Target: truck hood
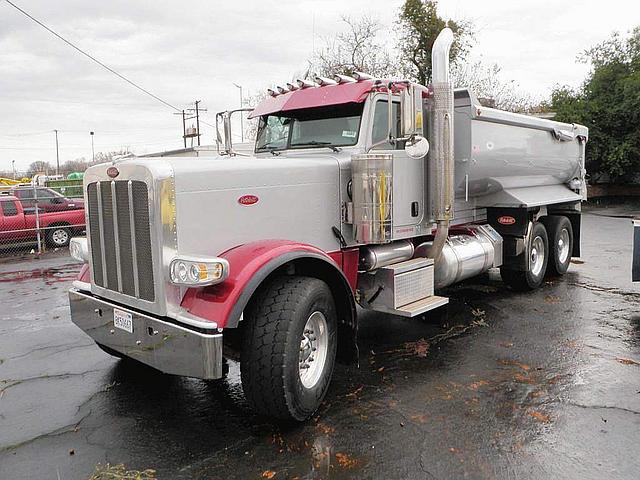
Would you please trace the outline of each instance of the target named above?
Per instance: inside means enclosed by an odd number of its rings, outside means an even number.
[[[285,239],[313,245],[326,251],[339,250],[339,245],[332,232],[332,226],[340,227],[339,165],[336,158],[326,154],[313,156],[241,157],[163,158],[173,168],[175,183],[177,240],[179,255],[216,255],[244,243],[266,239]]]

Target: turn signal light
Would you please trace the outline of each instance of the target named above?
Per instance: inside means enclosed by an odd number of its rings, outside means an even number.
[[[225,259],[217,258],[211,258],[207,259],[190,257],[175,258],[170,265],[170,279],[172,283],[180,285],[195,286],[202,286],[215,284],[221,282],[227,278],[229,273],[229,264]]]

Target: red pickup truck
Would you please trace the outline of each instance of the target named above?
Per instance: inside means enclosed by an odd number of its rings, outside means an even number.
[[[17,197],[9,195],[0,195],[0,243],[18,243],[34,241],[37,237],[36,222],[36,216],[34,212],[25,212],[21,202]],[[38,221],[42,236],[51,247],[63,247],[68,245],[71,237],[85,230],[85,214],[84,209],[55,212],[41,212],[38,216]]]

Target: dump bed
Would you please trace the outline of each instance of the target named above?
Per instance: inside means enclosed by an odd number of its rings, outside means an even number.
[[[473,201],[477,207],[529,207],[575,201],[586,198],[586,188],[583,182],[579,189],[573,190],[567,184],[573,179],[583,179],[584,154],[588,131],[584,126],[558,122],[533,116],[512,113],[482,106],[473,93],[466,89],[455,90],[455,183],[457,200]]]

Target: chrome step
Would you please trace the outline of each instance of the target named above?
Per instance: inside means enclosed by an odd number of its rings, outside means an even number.
[[[395,309],[382,305],[377,305],[373,308],[369,307],[369,309],[381,312],[409,318],[415,317],[429,311],[448,304],[449,299],[446,297],[437,296],[433,295],[401,307]]]
[[[396,310],[395,314],[406,317],[414,317],[429,311],[445,305],[449,303],[449,298],[433,295],[432,296],[425,298],[399,308]]]

